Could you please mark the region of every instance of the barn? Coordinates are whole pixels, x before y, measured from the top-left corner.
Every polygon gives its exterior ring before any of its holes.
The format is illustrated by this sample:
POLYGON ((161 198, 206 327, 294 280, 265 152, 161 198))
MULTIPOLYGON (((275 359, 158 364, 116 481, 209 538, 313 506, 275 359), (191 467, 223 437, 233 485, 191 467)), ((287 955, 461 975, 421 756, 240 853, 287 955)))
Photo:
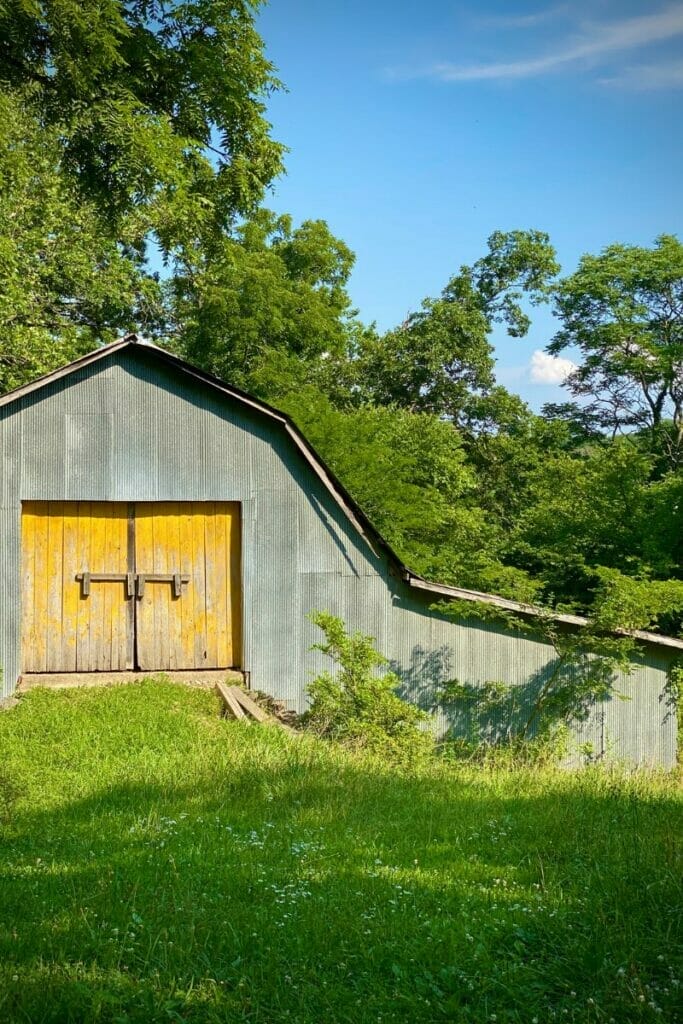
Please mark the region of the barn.
MULTIPOLYGON (((539 633, 523 632, 476 614, 482 602, 534 617, 527 607, 493 596, 429 583, 404 566, 285 414, 130 335, 0 399, 0 442, 2 455, 0 551, 0 663, 5 697, 22 684, 65 674, 159 672, 213 673, 239 669, 250 686, 268 692, 298 710, 305 708, 305 684, 326 660, 310 647, 318 637, 306 615, 321 608, 340 615, 349 626, 371 634, 399 677, 406 696, 430 707, 439 683, 454 678, 476 687, 492 679, 527 688, 550 672, 555 653, 539 633), (454 622, 434 604, 455 599, 470 602, 474 613, 454 622)), ((631 671, 617 685, 623 698, 598 703, 576 731, 576 744, 590 743, 594 753, 646 764, 672 765, 676 756, 676 717, 667 683, 670 666, 683 652, 683 641, 641 632, 631 671)), ((558 615, 558 628, 574 630, 583 620, 558 615)), ((449 711, 436 715, 439 731, 449 728, 449 711)))

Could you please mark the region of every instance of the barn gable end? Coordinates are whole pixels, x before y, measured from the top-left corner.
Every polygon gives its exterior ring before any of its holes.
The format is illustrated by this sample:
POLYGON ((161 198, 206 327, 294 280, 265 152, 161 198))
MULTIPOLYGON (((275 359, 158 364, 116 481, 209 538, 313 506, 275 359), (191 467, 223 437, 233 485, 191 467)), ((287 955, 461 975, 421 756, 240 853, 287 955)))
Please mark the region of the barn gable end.
MULTIPOLYGON (((329 609, 353 628, 372 634, 401 678, 406 695, 428 707, 439 684, 452 677, 475 684, 495 679, 521 685, 548 667, 553 651, 539 638, 475 620, 453 623, 431 608, 439 594, 411 585, 410 575, 283 416, 245 395, 225 388, 151 347, 124 342, 0 403, 0 447, 3 471, 0 486, 0 661, 5 695, 12 694, 21 671, 21 502, 185 503, 190 502, 239 502, 241 526, 240 593, 242 623, 241 666, 256 686, 302 710, 307 680, 324 666, 324 656, 310 650, 316 631, 305 616, 313 609, 329 609)), ((669 765, 675 760, 676 724, 664 691, 668 666, 681 645, 645 641, 634 674, 620 686, 633 700, 607 702, 583 725, 580 738, 618 757, 669 765)))

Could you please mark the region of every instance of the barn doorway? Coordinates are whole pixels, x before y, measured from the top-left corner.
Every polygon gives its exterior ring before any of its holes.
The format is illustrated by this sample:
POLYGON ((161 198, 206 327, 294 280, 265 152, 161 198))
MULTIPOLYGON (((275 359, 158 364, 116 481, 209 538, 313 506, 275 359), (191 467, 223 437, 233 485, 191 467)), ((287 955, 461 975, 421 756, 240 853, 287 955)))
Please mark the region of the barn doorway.
POLYGON ((240 505, 234 502, 28 502, 22 504, 22 671, 26 673, 110 672, 125 670, 164 671, 239 667, 241 659, 241 572, 240 505))

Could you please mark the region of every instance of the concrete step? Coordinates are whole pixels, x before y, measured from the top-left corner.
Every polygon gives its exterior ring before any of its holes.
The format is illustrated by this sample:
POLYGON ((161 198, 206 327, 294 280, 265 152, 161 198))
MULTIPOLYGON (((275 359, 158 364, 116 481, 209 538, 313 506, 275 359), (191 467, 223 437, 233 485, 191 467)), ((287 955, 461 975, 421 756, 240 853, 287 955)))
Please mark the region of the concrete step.
POLYGON ((160 672, 142 671, 67 673, 38 673, 22 674, 17 687, 17 693, 22 693, 38 687, 53 689, 60 689, 78 687, 98 687, 125 684, 159 676, 170 681, 198 687, 210 688, 219 683, 243 685, 245 681, 245 674, 239 670, 227 669, 213 670, 189 670, 160 672))

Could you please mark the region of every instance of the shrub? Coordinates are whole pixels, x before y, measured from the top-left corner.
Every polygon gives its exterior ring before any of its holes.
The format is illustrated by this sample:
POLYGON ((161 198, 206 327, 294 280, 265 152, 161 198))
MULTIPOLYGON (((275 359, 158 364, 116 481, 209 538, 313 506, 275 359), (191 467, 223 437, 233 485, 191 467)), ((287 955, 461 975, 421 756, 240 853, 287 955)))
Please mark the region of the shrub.
POLYGON ((426 723, 430 718, 424 711, 402 699, 396 692, 401 680, 393 673, 377 671, 387 664, 387 659, 374 648, 374 638, 359 632, 348 633, 341 619, 325 611, 314 611, 309 616, 311 621, 323 631, 326 640, 312 646, 330 657, 337 666, 337 673, 323 672, 306 687, 311 706, 304 716, 304 723, 312 731, 321 736, 341 741, 349 745, 367 748, 395 760, 403 760, 424 757, 433 751, 434 743, 430 733, 420 728, 420 723, 426 723))

